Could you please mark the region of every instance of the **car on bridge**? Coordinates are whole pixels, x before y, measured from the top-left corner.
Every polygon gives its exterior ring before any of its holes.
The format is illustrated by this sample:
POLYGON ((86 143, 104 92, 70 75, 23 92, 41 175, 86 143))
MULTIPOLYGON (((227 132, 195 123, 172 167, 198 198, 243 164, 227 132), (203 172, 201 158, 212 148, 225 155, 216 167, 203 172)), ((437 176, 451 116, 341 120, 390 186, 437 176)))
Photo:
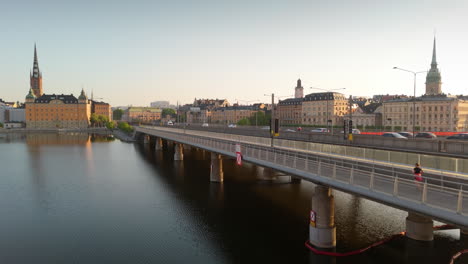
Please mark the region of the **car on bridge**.
POLYGON ((204 123, 203 122, 202 127, 209 127, 209 124, 208 123, 204 123))
POLYGON ((382 136, 384 137, 388 137, 402 139, 407 139, 407 138, 403 136, 398 133, 394 132, 385 132, 387 133, 383 133, 382 136))
MULTIPOLYGON (((352 132, 352 134, 361 134, 361 131, 358 129, 354 129, 353 127, 352 132)), ((345 132, 343 131, 339 132, 342 134, 345 132)))
POLYGON ((231 128, 235 128, 238 126, 235 124, 229 124, 228 127, 231 128))
POLYGON ((311 131, 311 132, 318 133, 326 133, 330 131, 326 128, 317 128, 312 130, 311 131))
POLYGON ((455 134, 446 138, 446 139, 455 140, 468 140, 468 133, 458 133, 460 134, 455 134))
POLYGON ((285 132, 294 132, 292 133, 297 132, 293 129, 286 129, 285 132))
POLYGON ((407 138, 413 138, 413 133, 409 132, 399 132, 397 133, 407 138))
POLYGON ((436 135, 430 132, 420 132, 414 137, 419 138, 423 138, 436 139, 437 137, 436 135))

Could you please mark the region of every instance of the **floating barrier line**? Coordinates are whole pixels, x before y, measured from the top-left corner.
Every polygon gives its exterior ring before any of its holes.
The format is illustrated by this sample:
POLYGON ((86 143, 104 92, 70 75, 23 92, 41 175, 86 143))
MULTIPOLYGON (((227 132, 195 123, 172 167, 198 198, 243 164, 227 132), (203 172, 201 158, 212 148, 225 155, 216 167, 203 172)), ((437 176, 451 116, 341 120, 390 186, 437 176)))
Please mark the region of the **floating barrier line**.
MULTIPOLYGON (((315 248, 311 245, 309 240, 305 241, 305 246, 310 250, 316 254, 321 255, 333 256, 338 257, 343 257, 360 254, 374 247, 380 246, 381 245, 385 243, 398 237, 403 236, 407 233, 404 231, 405 232, 398 233, 384 239, 376 242, 364 248, 348 252, 343 253, 337 252, 332 252, 320 250, 316 248, 315 248)), ((451 225, 441 225, 437 226, 434 226, 433 229, 436 230, 443 230, 454 229, 455 227, 451 225)), ((454 259, 458 258, 461 255, 468 252, 468 249, 461 251, 456 254, 452 257, 452 262, 449 264, 453 264, 454 259)))

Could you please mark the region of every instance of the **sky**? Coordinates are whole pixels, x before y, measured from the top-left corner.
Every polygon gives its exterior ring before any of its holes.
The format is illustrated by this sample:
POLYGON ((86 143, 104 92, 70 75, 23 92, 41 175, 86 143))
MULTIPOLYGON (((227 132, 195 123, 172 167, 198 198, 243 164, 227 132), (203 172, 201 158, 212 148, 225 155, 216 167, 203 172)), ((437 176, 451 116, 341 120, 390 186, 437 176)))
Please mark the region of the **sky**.
MULTIPOLYGON (((301 78, 305 94, 319 91, 308 87, 327 89, 347 88, 342 93, 355 96, 371 96, 375 94, 413 94, 413 74, 392 69, 396 66, 414 71, 424 71, 430 68, 434 34, 437 40, 437 59, 442 77, 442 91, 451 94, 468 94, 465 77, 468 64, 468 36, 466 28, 468 24, 468 0, 412 0, 381 1, 377 0, 280 1, 240 0, 230 1, 208 0, 187 1, 177 0, 166 1, 150 0, 91 0, 69 1, 65 0, 15 1, 0 0, 0 98, 9 101, 23 101, 29 90, 29 73, 32 68, 34 42, 37 46, 40 69, 43 75, 43 87, 46 94, 79 94, 83 87, 86 93, 116 106, 148 106, 152 101, 167 100, 174 104, 192 103, 195 98, 221 98, 242 104, 271 101, 270 95, 274 92, 276 99, 285 99, 293 96, 297 79, 301 78)), ((416 95, 424 94, 425 74, 418 74, 416 95)))

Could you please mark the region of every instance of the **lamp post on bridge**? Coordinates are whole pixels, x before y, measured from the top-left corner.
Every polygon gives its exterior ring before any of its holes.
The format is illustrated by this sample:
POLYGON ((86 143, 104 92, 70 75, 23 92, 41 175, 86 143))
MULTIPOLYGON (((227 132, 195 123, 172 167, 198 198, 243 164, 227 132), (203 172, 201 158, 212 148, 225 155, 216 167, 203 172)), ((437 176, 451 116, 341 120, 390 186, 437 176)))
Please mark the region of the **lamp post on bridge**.
POLYGON ((415 136, 415 117, 416 99, 416 80, 417 74, 421 73, 425 73, 428 71, 419 71, 417 72, 401 68, 397 67, 393 67, 393 69, 399 70, 407 72, 412 73, 414 77, 414 88, 413 107, 413 112, 412 125, 412 129, 413 139, 415 136))
MULTIPOLYGON (((327 132, 333 134, 333 119, 332 121, 329 117, 329 102, 330 98, 329 94, 327 94, 326 99, 326 120, 327 132), (329 125, 331 122, 331 128, 330 130, 329 125)), ((328 93, 339 90, 343 90, 347 88, 328 89, 325 89, 317 87, 310 87, 310 89, 315 89, 325 91, 328 93)), ((334 110, 334 106, 333 104, 333 108, 334 110)))

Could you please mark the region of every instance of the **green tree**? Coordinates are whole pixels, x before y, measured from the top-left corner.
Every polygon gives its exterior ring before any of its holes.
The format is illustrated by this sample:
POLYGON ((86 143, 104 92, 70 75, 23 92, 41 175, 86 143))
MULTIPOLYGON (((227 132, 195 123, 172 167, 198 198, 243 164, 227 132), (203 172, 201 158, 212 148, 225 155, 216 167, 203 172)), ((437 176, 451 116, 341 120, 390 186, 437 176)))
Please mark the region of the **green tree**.
POLYGON ((117 109, 113 111, 113 120, 121 120, 122 116, 124 112, 122 109, 117 109))
POLYGON ((169 108, 166 108, 162 109, 162 118, 164 118, 168 115, 172 116, 170 117, 175 117, 176 115, 176 113, 174 109, 169 108))
POLYGON ((266 115, 264 111, 259 111, 257 112, 256 112, 249 118, 250 124, 255 125, 261 126, 265 126, 270 124, 270 114, 266 115))
POLYGON ((0 128, 3 128, 3 124, 4 123, 0 122, 0 128))
POLYGON ((90 122, 92 126, 95 126, 98 121, 98 116, 94 113, 92 113, 90 117, 90 122))
POLYGON ((111 130, 115 129, 116 125, 115 122, 111 121, 107 121, 109 122, 106 122, 106 128, 111 130))
POLYGON ((119 122, 118 124, 118 128, 124 132, 129 133, 133 132, 133 127, 131 126, 126 122, 119 122))
POLYGON ((248 118, 244 118, 240 120, 237 122, 237 125, 243 126, 246 125, 250 125, 250 120, 248 118))

